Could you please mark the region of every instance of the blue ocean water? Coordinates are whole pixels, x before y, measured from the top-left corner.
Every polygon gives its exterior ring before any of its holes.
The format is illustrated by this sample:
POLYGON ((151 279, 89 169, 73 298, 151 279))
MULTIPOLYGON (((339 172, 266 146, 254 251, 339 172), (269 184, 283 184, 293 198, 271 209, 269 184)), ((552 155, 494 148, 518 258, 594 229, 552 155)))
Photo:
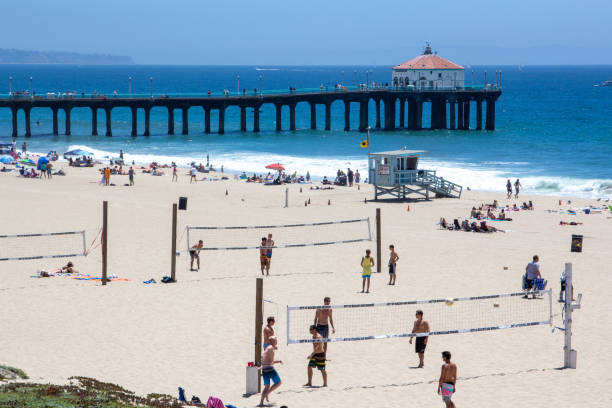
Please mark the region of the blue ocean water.
MULTIPOLYGON (((520 178, 526 191, 547 194, 612 197, 612 116, 612 87, 593 86, 612 78, 612 66, 515 66, 493 67, 478 66, 466 69, 466 84, 471 84, 471 70, 474 69, 474 83, 482 84, 487 70, 488 82, 495 82, 495 69, 501 69, 503 93, 496 106, 496 128, 495 132, 438 130, 371 132, 371 151, 403 148, 428 150, 428 154, 421 159, 421 167, 436 169, 446 178, 473 189, 488 190, 504 190, 506 178, 520 178)), ((261 115, 261 133, 252 133, 252 112, 248 112, 248 132, 239 132, 239 109, 231 108, 226 111, 225 135, 216 135, 217 117, 211 114, 212 134, 204 134, 204 114, 200 108, 192 108, 189 113, 189 136, 167 135, 167 113, 162 107, 151 110, 151 137, 130 137, 132 115, 128 109, 114 109, 112 119, 113 137, 104 137, 104 114, 100 111, 98 122, 100 136, 91 136, 91 114, 89 109, 73 109, 72 114, 72 136, 52 136, 51 110, 35 108, 32 112, 32 137, 27 140, 30 151, 43 152, 81 147, 94 152, 99 158, 114 155, 122 148, 128 160, 188 163, 192 161, 204 162, 207 153, 214 165, 237 171, 264 172, 266 163, 280 161, 290 172, 309 173, 315 176, 334 175, 337 168, 357 168, 366 173, 366 151, 358 146, 364 135, 356 131, 344 132, 344 108, 341 102, 332 104, 332 132, 322 130, 324 118, 323 106, 318 109, 318 131, 309 130, 310 117, 308 104, 298 104, 296 118, 297 132, 276 132, 274 105, 263 105, 261 115)), ((0 65, 0 94, 7 94, 11 75, 13 90, 29 90, 31 76, 34 91, 38 94, 73 90, 77 92, 128 93, 128 77, 132 77, 133 93, 149 94, 151 76, 155 93, 202 93, 238 89, 238 75, 241 89, 253 90, 261 83, 264 89, 308 88, 333 85, 342 81, 347 85, 366 82, 366 70, 372 70, 371 81, 389 82, 391 67, 330 66, 278 67, 232 66, 90 66, 0 65)), ((0 109, 0 141, 9 141, 11 132, 10 109, 0 109)), ((356 129, 358 124, 358 105, 352 104, 351 127, 356 129)), ((23 113, 20 113, 18 146, 25 139, 23 113)), ((289 113, 286 107, 283 116, 283 129, 289 128, 289 113)), ((375 125, 374 102, 370 106, 370 127, 375 125)), ((144 131, 144 114, 139 112, 139 135, 144 131)), ((181 114, 176 111, 175 130, 181 130, 181 114)), ((63 118, 60 114, 60 130, 64 128, 63 118)), ((471 109, 473 124, 475 120, 475 109, 471 109)), ((429 124, 424 115, 424 126, 429 124)))

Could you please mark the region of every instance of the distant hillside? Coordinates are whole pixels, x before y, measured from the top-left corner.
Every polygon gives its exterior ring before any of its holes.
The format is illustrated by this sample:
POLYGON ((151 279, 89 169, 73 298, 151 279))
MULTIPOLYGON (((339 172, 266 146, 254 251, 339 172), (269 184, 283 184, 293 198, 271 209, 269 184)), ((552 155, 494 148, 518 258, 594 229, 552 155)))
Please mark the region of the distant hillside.
POLYGON ((119 56, 95 54, 82 54, 71 52, 57 52, 51 51, 47 52, 10 49, 0 49, 0 64, 67 64, 90 65, 129 65, 134 63, 131 57, 125 56, 119 56))

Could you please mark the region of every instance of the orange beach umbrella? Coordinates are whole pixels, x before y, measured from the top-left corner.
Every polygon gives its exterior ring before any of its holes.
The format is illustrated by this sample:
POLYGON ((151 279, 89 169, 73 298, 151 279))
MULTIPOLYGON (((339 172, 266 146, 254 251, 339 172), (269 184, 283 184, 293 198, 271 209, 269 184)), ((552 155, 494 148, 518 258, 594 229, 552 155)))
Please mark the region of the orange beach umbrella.
POLYGON ((279 163, 272 163, 274 164, 270 164, 264 167, 268 168, 266 169, 270 169, 279 171, 283 171, 286 169, 279 163))

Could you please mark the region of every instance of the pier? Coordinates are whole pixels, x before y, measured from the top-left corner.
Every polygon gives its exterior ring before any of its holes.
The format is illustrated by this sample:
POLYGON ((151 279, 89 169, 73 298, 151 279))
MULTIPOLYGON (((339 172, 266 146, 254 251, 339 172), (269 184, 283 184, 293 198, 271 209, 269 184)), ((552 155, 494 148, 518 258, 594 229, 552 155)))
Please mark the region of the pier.
POLYGON ((18 112, 23 109, 25 122, 25 137, 31 136, 30 112, 35 108, 49 108, 53 119, 53 135, 59 135, 58 114, 63 110, 65 118, 65 129, 61 129, 63 134, 71 135, 70 113, 73 108, 89 108, 92 114, 91 135, 98 135, 98 111, 104 111, 106 119, 105 136, 112 136, 112 109, 117 108, 131 108, 131 136, 138 136, 138 109, 144 110, 144 136, 150 136, 150 113, 152 108, 159 106, 168 110, 168 134, 175 134, 174 115, 176 110, 182 111, 182 134, 189 134, 188 113, 190 108, 200 108, 204 116, 204 133, 211 133, 211 111, 218 110, 218 133, 223 134, 225 130, 225 110, 229 107, 238 107, 240 111, 240 131, 247 131, 247 114, 251 112, 252 132, 260 132, 260 110, 263 105, 270 104, 276 108, 276 131, 282 131, 282 113, 284 105, 289 107, 289 130, 296 130, 296 106, 302 102, 310 105, 310 129, 318 129, 317 105, 325 106, 324 129, 331 130, 331 105, 338 100, 344 103, 344 131, 351 130, 350 124, 351 104, 359 104, 359 131, 365 131, 368 127, 390 131, 402 129, 423 130, 423 105, 430 102, 431 129, 473 130, 495 130, 495 104, 502 91, 496 86, 489 85, 484 87, 436 88, 398 87, 345 89, 278 92, 227 93, 220 95, 128 95, 106 96, 95 95, 35 96, 18 96, 0 97, 0 108, 9 108, 12 113, 12 137, 18 137, 18 112), (370 123, 369 110, 371 100, 376 112, 374 123, 370 123), (473 107, 476 111, 476 123, 470 123, 470 112, 473 107))

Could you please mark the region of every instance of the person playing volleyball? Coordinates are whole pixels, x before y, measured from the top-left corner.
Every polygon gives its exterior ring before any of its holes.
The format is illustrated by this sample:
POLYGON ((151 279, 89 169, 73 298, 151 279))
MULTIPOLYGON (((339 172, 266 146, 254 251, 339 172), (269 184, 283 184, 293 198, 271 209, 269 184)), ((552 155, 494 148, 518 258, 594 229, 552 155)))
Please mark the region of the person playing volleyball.
POLYGON ((264 275, 264 269, 266 272, 268 276, 269 274, 269 259, 267 256, 267 239, 266 237, 262 237, 260 249, 260 258, 261 274, 264 275))
POLYGON ((200 260, 199 253, 200 251, 203 247, 203 240, 199 240, 197 244, 192 246, 189 252, 190 254, 191 259, 190 270, 192 271, 194 270, 193 266, 194 260, 197 260, 197 270, 201 269, 200 268, 200 260))
POLYGON ((445 404, 446 408, 455 408, 455 404, 451 400, 452 396, 456 391, 457 369, 457 365, 451 362, 451 353, 448 351, 442 351, 442 358, 444 362, 441 368, 441 373, 438 386, 438 394, 441 395, 442 399, 445 404))
MULTIPOLYGON (((417 368, 424 368, 424 354, 427 344, 428 340, 428 336, 417 336, 415 344, 415 351, 419 357, 419 364, 417 368)), ((413 328, 412 333, 428 333, 430 330, 429 325, 427 321, 423 320, 423 310, 417 310, 415 315, 416 319, 413 328)), ((408 343, 412 344, 413 338, 411 336, 408 343)))
POLYGON ((361 262, 362 272, 362 289, 361 293, 364 293, 365 289, 366 291, 365 293, 369 293, 370 285, 370 280, 372 271, 372 267, 376 265, 375 264, 373 259, 370 255, 371 253, 370 249, 366 249, 366 255, 362 258, 361 262), (366 280, 367 282, 367 291, 366 289, 366 280))

